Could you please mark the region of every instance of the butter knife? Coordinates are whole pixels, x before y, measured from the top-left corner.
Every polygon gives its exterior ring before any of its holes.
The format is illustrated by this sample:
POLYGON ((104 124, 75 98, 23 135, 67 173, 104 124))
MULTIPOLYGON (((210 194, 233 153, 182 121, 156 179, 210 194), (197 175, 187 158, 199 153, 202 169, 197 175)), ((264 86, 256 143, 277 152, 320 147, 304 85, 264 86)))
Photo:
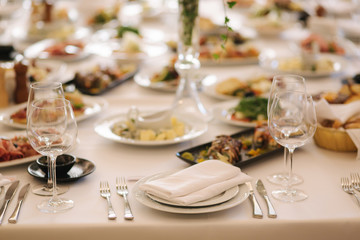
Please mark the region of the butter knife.
POLYGON ((10 201, 14 195, 15 192, 19 184, 19 181, 14 181, 7 190, 5 196, 4 202, 3 205, 0 210, 0 225, 1 225, 4 215, 10 201))
POLYGON ((256 218, 263 218, 263 214, 258 202, 254 193, 254 190, 250 182, 246 182, 247 187, 248 185, 249 190, 250 200, 252 204, 253 208, 253 217, 256 218))
POLYGON ((19 193, 18 200, 16 207, 14 211, 8 220, 9 223, 17 223, 18 216, 20 211, 20 209, 25 198, 29 189, 30 185, 30 183, 29 183, 25 185, 24 185, 20 191, 19 193))
POLYGON ((261 179, 258 179, 256 183, 256 188, 260 195, 265 199, 268 209, 268 217, 271 218, 276 218, 277 216, 276 212, 267 194, 267 192, 261 179))

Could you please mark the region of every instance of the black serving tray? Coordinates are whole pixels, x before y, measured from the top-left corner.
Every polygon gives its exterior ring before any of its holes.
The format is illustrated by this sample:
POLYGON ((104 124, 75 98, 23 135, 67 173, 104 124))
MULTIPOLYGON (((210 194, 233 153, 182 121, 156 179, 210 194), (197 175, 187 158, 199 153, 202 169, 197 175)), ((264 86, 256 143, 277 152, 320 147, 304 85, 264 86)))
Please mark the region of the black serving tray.
MULTIPOLYGON (((251 150, 251 149, 244 150, 243 148, 241 151, 241 158, 242 160, 236 163, 235 166, 240 167, 256 162, 262 159, 265 159, 271 155, 275 153, 280 152, 284 149, 281 145, 276 148, 272 148, 262 149, 264 152, 261 154, 254 156, 250 156, 246 154, 247 152, 251 150)), ((212 142, 208 142, 208 143, 203 144, 181 151, 176 153, 176 156, 188 163, 193 164, 199 163, 197 160, 201 151, 206 150, 210 147, 212 142), (194 156, 194 160, 187 159, 182 157, 182 154, 186 152, 190 153, 194 156)), ((254 133, 255 129, 256 128, 251 128, 244 130, 234 134, 230 135, 231 137, 235 138, 252 137, 254 133)))
POLYGON ((79 87, 76 83, 76 79, 75 78, 65 83, 67 86, 71 86, 72 85, 83 94, 90 95, 94 96, 101 95, 112 89, 121 84, 132 78, 138 71, 139 70, 139 66, 137 66, 135 70, 128 73, 124 75, 124 76, 113 81, 105 88, 101 89, 98 91, 94 92, 90 91, 91 90, 87 88, 83 88, 79 87))

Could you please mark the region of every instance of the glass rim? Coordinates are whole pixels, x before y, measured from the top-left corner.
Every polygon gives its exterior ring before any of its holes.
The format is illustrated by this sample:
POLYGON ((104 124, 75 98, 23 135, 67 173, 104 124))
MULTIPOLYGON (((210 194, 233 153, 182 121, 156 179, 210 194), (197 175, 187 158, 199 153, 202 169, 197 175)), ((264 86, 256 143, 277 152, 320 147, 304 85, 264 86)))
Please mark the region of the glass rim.
POLYGON ((30 88, 39 89, 44 89, 50 87, 48 86, 53 86, 62 87, 62 83, 60 82, 56 82, 56 81, 54 82, 35 82, 30 84, 30 88))

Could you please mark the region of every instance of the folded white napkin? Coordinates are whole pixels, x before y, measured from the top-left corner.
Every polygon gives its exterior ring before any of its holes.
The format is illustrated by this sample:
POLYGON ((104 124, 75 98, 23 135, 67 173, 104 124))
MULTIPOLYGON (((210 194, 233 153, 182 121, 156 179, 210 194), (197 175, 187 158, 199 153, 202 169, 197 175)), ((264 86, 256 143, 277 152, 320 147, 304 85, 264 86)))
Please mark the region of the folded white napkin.
MULTIPOLYGON (((349 118, 355 115, 360 113, 360 101, 356 101, 346 104, 330 104, 324 99, 322 99, 316 103, 316 112, 318 121, 321 121, 325 119, 335 120, 336 119, 340 121, 341 123, 345 123, 349 118)), ((357 148, 358 152, 357 159, 360 159, 360 129, 346 129, 346 131, 350 137, 357 148)))
POLYGON ((0 172, 0 186, 2 186, 10 183, 16 180, 15 179, 14 177, 7 176, 3 176, 0 172))
POLYGON ((231 165, 217 160, 208 160, 192 166, 165 177, 149 181, 141 185, 140 189, 148 193, 177 204, 186 205, 205 200, 215 196, 235 186, 252 180, 251 177, 241 172, 240 168, 231 165))

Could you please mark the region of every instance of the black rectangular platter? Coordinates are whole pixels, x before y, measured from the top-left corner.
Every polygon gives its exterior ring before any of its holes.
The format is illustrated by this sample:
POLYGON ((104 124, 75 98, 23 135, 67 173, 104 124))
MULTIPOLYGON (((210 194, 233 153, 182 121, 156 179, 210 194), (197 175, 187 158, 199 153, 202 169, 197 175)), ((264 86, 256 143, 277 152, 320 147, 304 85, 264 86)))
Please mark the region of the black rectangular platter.
MULTIPOLYGON (((236 163, 235 166, 240 167, 242 167, 248 165, 248 164, 256 162, 262 159, 265 159, 273 154, 283 151, 283 147, 279 146, 276 148, 263 149, 264 151, 263 153, 255 156, 250 156, 246 154, 250 149, 246 150, 242 149, 241 152, 241 158, 242 160, 236 163)), ((201 151, 206 150, 211 146, 212 142, 208 142, 182 151, 176 153, 176 156, 186 162, 190 164, 194 164, 198 163, 197 159, 201 151), (190 153, 194 156, 194 160, 190 160, 183 157, 181 155, 186 152, 190 153)), ((230 136, 234 138, 240 138, 252 136, 255 130, 255 128, 250 128, 248 129, 247 129, 231 135, 230 136)))

